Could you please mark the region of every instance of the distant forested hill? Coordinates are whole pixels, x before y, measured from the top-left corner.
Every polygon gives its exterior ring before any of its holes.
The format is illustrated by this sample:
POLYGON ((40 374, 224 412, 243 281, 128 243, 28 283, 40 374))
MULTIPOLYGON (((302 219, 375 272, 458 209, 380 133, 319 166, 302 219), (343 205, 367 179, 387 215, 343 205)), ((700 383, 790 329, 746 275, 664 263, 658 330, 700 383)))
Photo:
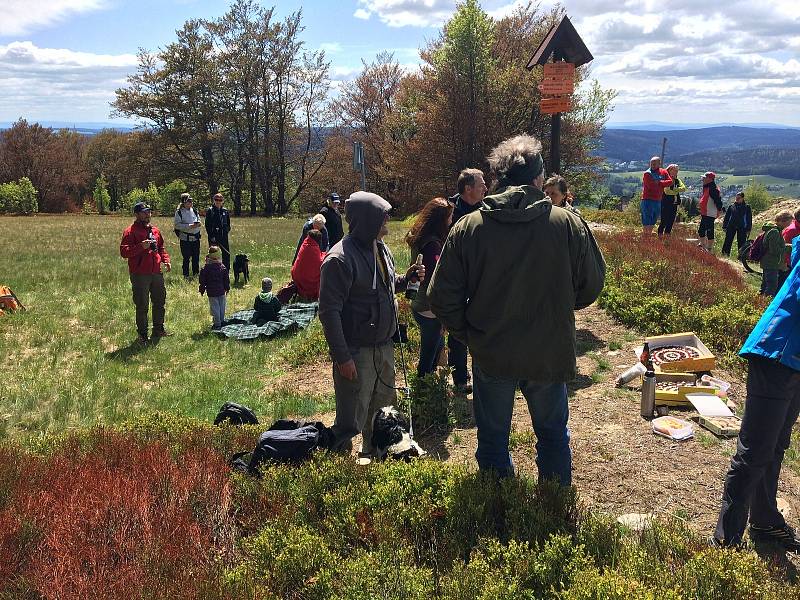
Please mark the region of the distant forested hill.
POLYGON ((698 129, 663 131, 646 131, 619 129, 607 129, 603 131, 600 153, 611 161, 647 161, 652 155, 660 154, 664 136, 668 139, 666 155, 667 160, 698 153, 723 150, 730 151, 744 150, 749 151, 762 148, 800 149, 800 129, 754 128, 729 126, 698 129))
POLYGON ((736 175, 755 175, 764 174, 787 179, 800 179, 800 148, 757 148, 749 150, 714 150, 692 153, 679 157, 678 161, 684 169, 693 170, 702 170, 712 168, 719 171, 736 175))

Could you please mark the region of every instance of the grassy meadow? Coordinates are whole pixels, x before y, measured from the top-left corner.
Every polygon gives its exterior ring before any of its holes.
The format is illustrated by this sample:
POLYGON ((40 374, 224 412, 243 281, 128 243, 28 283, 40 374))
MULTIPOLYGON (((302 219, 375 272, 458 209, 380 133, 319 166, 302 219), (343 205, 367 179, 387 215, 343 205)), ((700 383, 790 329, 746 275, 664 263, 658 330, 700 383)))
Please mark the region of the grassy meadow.
MULTIPOLYGON (((162 232, 174 268, 166 277, 167 292, 166 328, 175 335, 143 347, 134 343, 136 333, 127 262, 118 255, 122 231, 133 220, 128 216, 39 216, 31 217, 0 217, 0 226, 6 232, 0 241, 0 282, 10 286, 29 310, 0 319, 0 367, 3 383, 0 393, 0 437, 23 437, 99 423, 116 423, 155 409, 210 420, 224 401, 239 401, 275 419, 288 413, 306 415, 333 407, 331 394, 301 394, 279 382, 288 371, 326 359, 327 353, 318 320, 297 336, 246 343, 221 340, 208 332, 211 322, 206 298, 199 295, 196 281, 184 282, 181 272, 181 257, 171 218, 155 217, 154 222, 162 232)), ((248 253, 252 278, 248 286, 232 287, 228 300, 228 313, 251 307, 262 277, 271 276, 277 288, 289 279, 290 264, 303 220, 293 219, 234 218, 231 239, 232 253, 248 253)), ((398 243, 401 235, 399 224, 391 239, 398 243)), ((203 239, 201 251, 201 265, 207 243, 203 239)))
MULTIPOLYGON (((215 600, 254 598, 467 600, 505 598, 640 600, 696 598, 713 600, 800 599, 800 588, 787 582, 797 574, 793 566, 748 552, 713 549, 678 516, 658 518, 639 532, 585 506, 573 488, 562 490, 524 475, 500 481, 476 470, 435 460, 376 463, 365 468, 344 457, 319 453, 302 465, 272 465, 257 479, 232 473, 226 462, 233 452, 254 447, 260 426, 214 427, 209 423, 224 400, 242 401, 268 420, 288 414, 302 416, 333 409, 330 388, 326 349, 318 321, 299 335, 256 342, 224 341, 211 334, 207 302, 180 273, 180 252, 168 218, 155 218, 165 236, 175 269, 166 276, 168 293, 166 326, 175 335, 146 346, 137 345, 127 265, 117 252, 120 236, 130 217, 38 216, 26 218, 0 217, 0 283, 10 285, 29 309, 0 319, 0 598, 177 598, 215 600)), ((289 278, 289 266, 302 220, 233 219, 232 252, 250 255, 251 284, 231 289, 228 312, 250 307, 265 274, 279 285, 289 278)), ((636 253, 636 240, 624 235, 604 242, 611 263, 622 279, 610 278, 608 311, 641 327, 648 325, 634 311, 641 296, 624 258, 636 253)), ((408 224, 392 223, 389 242, 400 265, 409 260, 401 240, 408 224)), ((713 260, 689 245, 686 260, 709 263, 713 260)), ((672 282, 681 275, 670 272, 662 280, 672 282)), ((650 308, 669 308, 665 300, 650 308)))

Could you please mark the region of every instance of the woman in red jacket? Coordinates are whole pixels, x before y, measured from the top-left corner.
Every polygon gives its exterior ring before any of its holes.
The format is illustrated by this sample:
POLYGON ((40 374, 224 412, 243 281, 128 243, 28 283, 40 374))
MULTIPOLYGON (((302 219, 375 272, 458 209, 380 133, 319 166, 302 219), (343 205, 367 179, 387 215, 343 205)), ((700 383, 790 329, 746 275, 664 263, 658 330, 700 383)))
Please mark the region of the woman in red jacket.
POLYGON ((303 241, 294 264, 291 269, 292 281, 295 285, 297 294, 304 300, 317 300, 319 296, 320 284, 320 270, 325 253, 321 251, 322 232, 311 228, 303 241))

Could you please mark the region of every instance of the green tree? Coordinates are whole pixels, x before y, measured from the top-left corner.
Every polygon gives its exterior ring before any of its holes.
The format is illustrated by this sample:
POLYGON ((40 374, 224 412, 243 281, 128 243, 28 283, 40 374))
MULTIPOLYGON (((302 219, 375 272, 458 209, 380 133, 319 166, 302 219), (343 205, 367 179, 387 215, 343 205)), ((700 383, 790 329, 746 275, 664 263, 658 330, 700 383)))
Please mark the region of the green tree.
POLYGON ((170 215, 175 211, 180 203, 180 196, 188 190, 184 180, 176 179, 161 188, 158 193, 160 198, 159 212, 163 215, 170 215))
MULTIPOLYGON (((150 182, 147 189, 135 188, 123 197, 122 202, 120 206, 120 210, 130 211, 135 204, 142 202, 147 204, 152 208, 156 210, 160 210, 162 203, 162 199, 157 187, 153 182, 150 182)), ((171 214, 171 210, 165 214, 171 214)))
POLYGON ((0 184, 0 213, 29 214, 38 212, 38 208, 37 191, 28 177, 22 177, 17 181, 0 184))
POLYGON ((199 20, 189 20, 177 33, 178 39, 156 53, 140 51, 137 72, 128 78, 128 87, 116 90, 116 99, 112 104, 117 114, 141 119, 158 138, 160 152, 152 158, 162 166, 176 175, 192 178, 204 182, 212 194, 218 193, 221 175, 218 163, 223 108, 220 98, 223 85, 215 55, 212 36, 199 20))
POLYGON ((745 197, 745 201, 750 205, 751 209, 754 214, 761 212, 767 209, 772 205, 773 201, 772 197, 764 185, 755 179, 751 179, 744 191, 745 197))
POLYGON ((466 167, 478 164, 485 154, 484 129, 490 101, 490 76, 497 63, 492 54, 495 26, 493 21, 476 0, 467 0, 458 5, 455 13, 445 25, 440 40, 428 58, 435 71, 441 106, 446 119, 451 125, 447 136, 450 159, 455 173, 466 167))
POLYGON ((108 190, 108 185, 104 174, 102 172, 96 180, 92 196, 97 209, 98 213, 102 215, 107 214, 107 210, 110 206, 111 200, 108 190))

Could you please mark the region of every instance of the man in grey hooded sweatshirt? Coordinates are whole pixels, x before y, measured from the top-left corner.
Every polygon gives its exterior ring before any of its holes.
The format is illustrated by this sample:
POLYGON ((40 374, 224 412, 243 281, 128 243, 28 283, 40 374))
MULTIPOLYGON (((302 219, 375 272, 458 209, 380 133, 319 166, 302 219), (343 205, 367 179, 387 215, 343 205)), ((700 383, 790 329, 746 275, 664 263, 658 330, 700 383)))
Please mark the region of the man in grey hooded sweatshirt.
POLYGON ((425 278, 424 267, 411 266, 403 277, 396 274, 393 256, 381 239, 386 235, 391 204, 376 194, 360 191, 349 196, 345 206, 345 219, 349 225, 349 233, 328 252, 322 264, 319 303, 319 315, 334 364, 333 375, 336 400, 336 417, 333 429, 336 438, 333 449, 348 454, 352 449, 352 437, 363 433, 361 454, 371 455, 372 417, 378 408, 396 403, 394 352, 392 338, 396 330, 395 293, 404 291, 409 281, 425 278))

